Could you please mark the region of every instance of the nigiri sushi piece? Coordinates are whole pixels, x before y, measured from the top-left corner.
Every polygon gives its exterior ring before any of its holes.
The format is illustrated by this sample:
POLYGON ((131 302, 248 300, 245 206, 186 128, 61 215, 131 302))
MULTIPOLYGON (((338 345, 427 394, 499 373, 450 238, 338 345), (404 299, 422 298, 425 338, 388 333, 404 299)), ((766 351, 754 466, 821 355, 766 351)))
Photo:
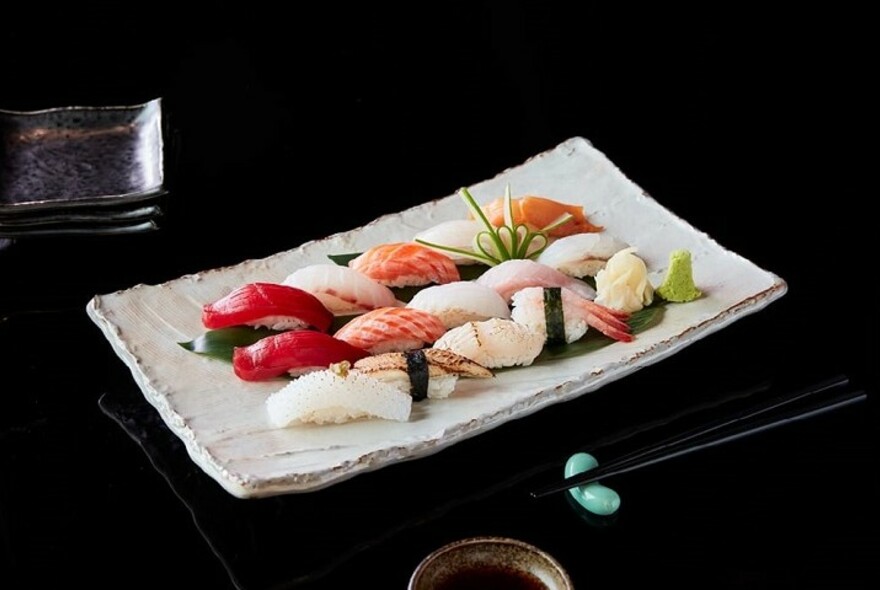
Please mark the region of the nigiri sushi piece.
POLYGON ((353 315, 381 307, 402 306, 391 289, 357 271, 345 266, 328 263, 309 265, 296 270, 284 279, 283 284, 299 288, 313 294, 335 315, 353 315))
POLYGON ((233 371, 240 379, 248 381, 263 381, 288 374, 294 376, 328 368, 331 364, 346 361, 352 363, 367 356, 368 352, 323 332, 311 330, 298 330, 284 332, 264 338, 248 346, 233 349, 233 371))
POLYGON ((255 282, 240 286, 222 298, 203 306, 202 323, 207 329, 219 329, 227 327, 245 325, 257 327, 263 326, 277 330, 287 330, 305 328, 313 328, 325 332, 332 323, 333 315, 314 295, 301 289, 281 284, 262 282, 255 282))
MULTIPOLYGON (((602 231, 602 226, 594 225, 587 219, 582 206, 568 204, 540 196, 526 196, 518 198, 511 199, 514 225, 523 224, 533 230, 540 230, 549 225, 566 213, 572 215, 572 220, 547 232, 550 237, 560 237, 580 233, 602 231)), ((504 197, 500 197, 481 207, 492 226, 499 227, 505 224, 504 211, 504 197)))
POLYGON ((392 242, 370 248, 349 262, 349 267, 380 283, 389 287, 421 286, 433 283, 440 284, 461 280, 458 268, 449 256, 415 242, 392 242))
POLYGON ((604 267, 609 258, 619 251, 626 249, 629 245, 605 232, 599 233, 581 233, 562 237, 550 243, 538 256, 535 260, 540 263, 545 264, 570 276, 581 278, 587 276, 593 276, 604 267))
POLYGON ((276 427, 282 428, 297 424, 313 423, 318 424, 339 423, 371 418, 405 422, 410 418, 413 397, 394 386, 359 372, 348 370, 348 363, 338 363, 328 368, 299 377, 268 397, 265 402, 270 423, 276 427))
POLYGON ((493 318, 488 320, 477 322, 468 322, 445 333, 434 343, 433 348, 449 350, 465 357, 489 369, 520 365, 529 366, 544 348, 545 334, 509 319, 493 318))
POLYGON ((429 286, 416 293, 410 300, 407 307, 431 313, 439 318, 448 330, 470 321, 481 321, 495 317, 510 318, 510 309, 505 299, 490 287, 471 281, 457 281, 440 285, 429 286))
POLYGON ((614 340, 628 342, 634 339, 627 321, 629 314, 605 307, 564 288, 529 287, 516 292, 512 298, 512 306, 511 319, 541 333, 550 338, 549 344, 560 344, 564 336, 564 342, 571 343, 583 337, 589 327, 593 327, 614 340), (551 293, 557 288, 555 306, 551 293))
POLYGON ((410 394, 416 402, 426 398, 435 399, 444 399, 453 393, 459 377, 484 378, 492 377, 493 373, 487 368, 465 357, 448 350, 431 348, 426 348, 403 352, 390 352, 363 358, 354 363, 353 369, 393 385, 410 394))
POLYGON ((596 292, 589 284, 582 280, 568 275, 547 265, 528 259, 510 259, 490 268, 474 281, 477 283, 492 288, 509 303, 513 293, 527 287, 535 286, 548 287, 564 287, 573 291, 586 298, 591 299, 595 297, 596 292))
POLYGON ((366 350, 372 354, 378 354, 386 352, 404 351, 422 348, 432 343, 447 330, 438 316, 421 310, 404 307, 386 307, 373 310, 353 318, 335 333, 335 338, 347 342, 353 346, 366 350))
MULTIPOLYGON (((473 219, 456 219, 442 222, 418 233, 414 236, 413 240, 418 242, 420 240, 433 244, 438 244, 466 251, 473 251, 476 236, 485 229, 480 221, 473 219)), ((478 261, 472 258, 455 254, 444 250, 440 250, 426 246, 450 257, 456 265, 476 264, 478 261)))

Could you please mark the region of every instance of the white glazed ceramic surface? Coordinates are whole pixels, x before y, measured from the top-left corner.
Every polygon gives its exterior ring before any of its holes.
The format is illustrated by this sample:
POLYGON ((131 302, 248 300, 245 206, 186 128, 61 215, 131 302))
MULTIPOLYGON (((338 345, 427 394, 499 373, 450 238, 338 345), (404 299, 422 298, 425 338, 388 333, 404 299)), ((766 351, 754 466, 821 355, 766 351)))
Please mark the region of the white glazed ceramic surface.
POLYGON ((337 425, 274 428, 268 423, 264 400, 281 386, 278 381, 255 383, 240 381, 227 363, 188 352, 177 343, 194 339, 205 331, 201 323, 201 305, 217 299, 246 282, 281 281, 294 270, 307 264, 328 262, 327 255, 357 252, 380 243, 410 239, 418 232, 445 220, 463 218, 467 208, 456 194, 380 218, 363 227, 327 237, 269 257, 186 276, 158 285, 139 284, 123 291, 95 296, 86 309, 130 371, 146 398, 159 412, 165 423, 184 442, 193 461, 234 496, 246 498, 316 490, 391 463, 423 457, 513 419, 523 418, 549 405, 571 400, 668 356, 744 316, 756 312, 786 292, 784 280, 723 247, 656 202, 585 139, 576 137, 469 189, 481 204, 500 196, 509 182, 514 196, 534 194, 584 206, 588 218, 622 240, 637 247, 656 286, 662 280, 671 250, 691 250, 695 280, 705 296, 691 303, 668 305, 660 324, 638 334, 633 343, 618 342, 585 355, 505 371, 488 380, 461 380, 453 396, 414 405, 409 422, 366 420, 337 425))

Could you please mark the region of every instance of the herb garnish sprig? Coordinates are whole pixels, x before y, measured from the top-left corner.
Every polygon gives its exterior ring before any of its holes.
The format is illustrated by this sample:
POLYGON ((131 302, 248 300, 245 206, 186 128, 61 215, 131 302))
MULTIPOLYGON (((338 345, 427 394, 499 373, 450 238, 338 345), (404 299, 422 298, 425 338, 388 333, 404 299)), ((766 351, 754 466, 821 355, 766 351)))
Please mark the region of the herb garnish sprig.
POLYGON ((479 205, 466 188, 460 188, 459 193, 473 216, 483 224, 485 230, 478 232, 474 238, 473 250, 469 250, 430 242, 417 238, 416 242, 435 249, 451 253, 493 266, 510 259, 529 259, 537 257, 550 243, 548 232, 572 220, 574 215, 565 213, 546 226, 538 230, 533 230, 523 223, 514 224, 513 204, 509 185, 507 184, 503 202, 504 224, 499 227, 493 226, 479 205), (536 248, 532 247, 541 244, 536 248))

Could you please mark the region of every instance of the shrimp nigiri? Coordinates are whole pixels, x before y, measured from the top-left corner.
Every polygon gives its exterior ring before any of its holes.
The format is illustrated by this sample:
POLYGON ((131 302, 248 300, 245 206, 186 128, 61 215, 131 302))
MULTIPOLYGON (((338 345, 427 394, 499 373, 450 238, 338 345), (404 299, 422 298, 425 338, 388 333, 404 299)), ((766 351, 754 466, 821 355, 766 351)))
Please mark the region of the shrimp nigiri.
POLYGON ((382 307, 403 305, 389 288, 348 267, 328 263, 305 266, 293 272, 284 279, 283 284, 300 288, 313 294, 335 315, 347 315, 359 313, 382 307))
MULTIPOLYGON (((558 300, 561 300, 561 313, 564 329, 564 340, 569 343, 579 339, 586 333, 588 326, 596 329, 614 340, 628 342, 634 339, 627 321, 629 313, 608 308, 583 297, 565 288, 561 288, 558 300)), ((545 309, 547 299, 544 291, 549 288, 537 287, 529 287, 516 292, 512 298, 513 309, 511 313, 511 319, 541 333, 546 335, 553 331, 548 324, 548 315, 545 309)))
POLYGON ((378 245, 367 250, 349 262, 349 267, 388 287, 421 286, 433 283, 442 284, 460 280, 458 268, 449 256, 415 242, 396 242, 378 245))
POLYGON ((356 317, 340 328, 334 336, 338 339, 374 354, 398 351, 406 351, 420 348, 432 343, 447 330, 441 320, 433 314, 421 310, 402 307, 387 307, 376 309, 356 317))
POLYGON ((203 306, 202 317, 203 325, 209 329, 217 329, 239 325, 262 326, 280 330, 304 328, 314 328, 321 331, 327 331, 333 320, 333 314, 312 294, 298 288, 274 283, 257 282, 246 284, 235 289, 224 297, 203 306))

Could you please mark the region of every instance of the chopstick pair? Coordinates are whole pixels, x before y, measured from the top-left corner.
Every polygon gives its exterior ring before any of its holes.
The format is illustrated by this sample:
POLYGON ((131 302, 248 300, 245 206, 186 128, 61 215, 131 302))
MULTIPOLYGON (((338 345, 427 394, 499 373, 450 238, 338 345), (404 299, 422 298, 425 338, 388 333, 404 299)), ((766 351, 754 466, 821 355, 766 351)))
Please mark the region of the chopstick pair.
POLYGON ((732 441, 851 405, 865 400, 867 396, 863 390, 846 390, 850 379, 843 377, 821 382, 811 387, 775 397, 724 418, 714 420, 703 425, 651 444, 624 455, 602 466, 543 487, 531 492, 531 497, 538 498, 632 471, 677 457, 732 441))

